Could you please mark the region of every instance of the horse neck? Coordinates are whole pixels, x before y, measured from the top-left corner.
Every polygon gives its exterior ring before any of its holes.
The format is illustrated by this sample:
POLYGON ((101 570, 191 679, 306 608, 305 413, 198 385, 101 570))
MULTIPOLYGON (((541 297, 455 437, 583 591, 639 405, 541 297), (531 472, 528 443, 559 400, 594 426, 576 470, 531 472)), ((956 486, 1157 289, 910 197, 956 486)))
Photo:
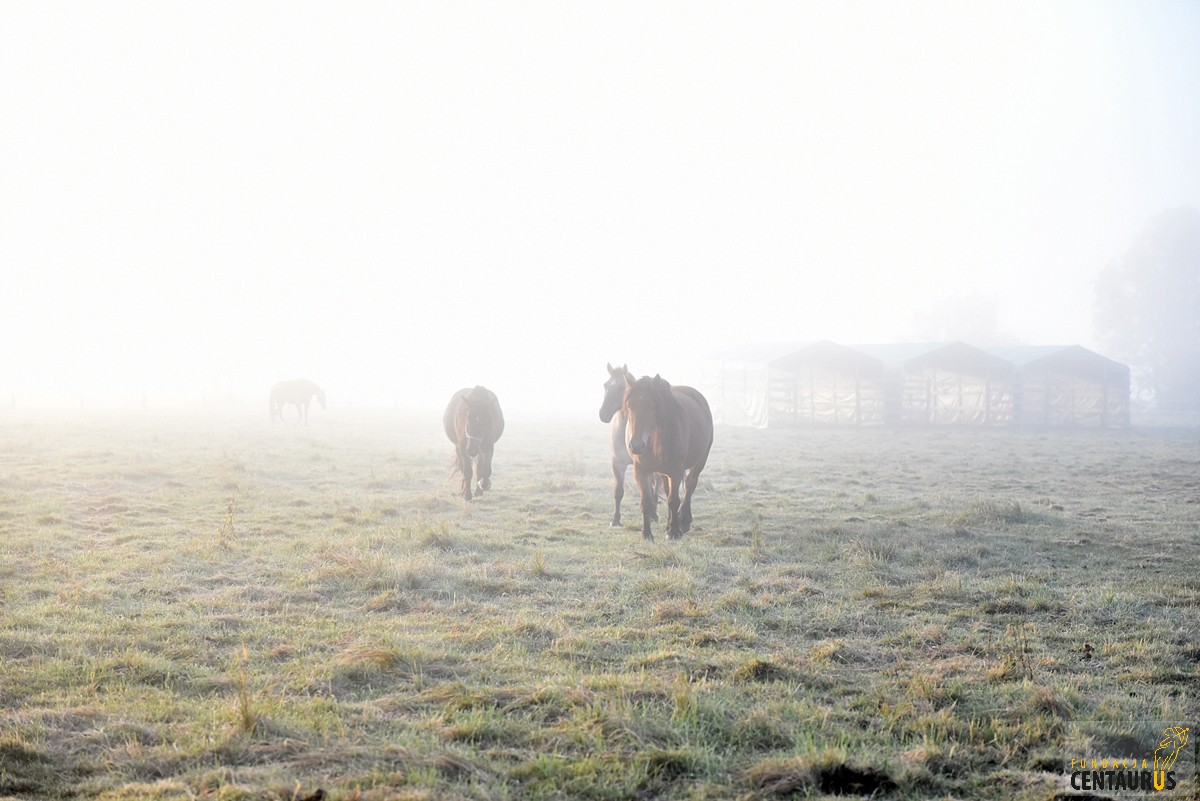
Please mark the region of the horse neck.
POLYGON ((681 453, 686 447, 682 431, 683 411, 680 405, 669 390, 658 398, 657 426, 651 433, 651 440, 656 446, 660 459, 665 458, 668 454, 681 453))

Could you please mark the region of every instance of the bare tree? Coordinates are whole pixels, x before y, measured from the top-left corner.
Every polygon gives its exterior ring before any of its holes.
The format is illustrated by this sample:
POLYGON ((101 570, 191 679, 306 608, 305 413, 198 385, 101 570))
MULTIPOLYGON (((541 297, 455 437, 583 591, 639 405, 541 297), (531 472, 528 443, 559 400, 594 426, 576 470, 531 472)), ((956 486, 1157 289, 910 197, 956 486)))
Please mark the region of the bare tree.
POLYGON ((1200 402, 1200 212, 1188 205, 1167 210, 1154 218, 1134 240, 1124 256, 1102 271, 1095 285, 1094 322, 1100 340, 1113 356, 1130 365, 1137 387, 1163 410, 1183 408, 1194 409, 1200 402))

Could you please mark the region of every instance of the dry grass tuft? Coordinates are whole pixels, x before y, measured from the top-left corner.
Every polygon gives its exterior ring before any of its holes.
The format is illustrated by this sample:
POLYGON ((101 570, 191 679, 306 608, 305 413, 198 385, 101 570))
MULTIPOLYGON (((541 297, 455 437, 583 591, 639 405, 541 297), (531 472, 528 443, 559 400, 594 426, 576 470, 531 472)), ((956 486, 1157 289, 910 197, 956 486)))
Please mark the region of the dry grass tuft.
POLYGON ((757 658, 753 658, 739 665, 730 675, 731 680, 738 682, 764 682, 787 681, 794 679, 794 672, 787 668, 783 667, 772 661, 757 658))

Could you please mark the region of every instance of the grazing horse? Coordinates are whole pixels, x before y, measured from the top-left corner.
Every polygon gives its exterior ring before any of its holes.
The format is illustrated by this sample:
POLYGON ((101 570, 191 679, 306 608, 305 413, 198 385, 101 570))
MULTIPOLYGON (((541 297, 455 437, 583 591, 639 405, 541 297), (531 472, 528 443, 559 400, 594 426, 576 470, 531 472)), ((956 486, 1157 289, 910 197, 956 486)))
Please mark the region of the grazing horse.
POLYGON ((313 397, 316 397, 322 409, 326 409, 326 399, 325 392, 314 383, 305 379, 296 379, 275 384, 270 391, 269 403, 272 423, 277 417, 282 423, 283 419, 283 406, 288 405, 295 405, 298 410, 297 425, 303 420, 306 425, 309 406, 313 397))
MULTIPOLYGON (((611 423, 611 442, 612 456, 611 465, 614 478, 614 514, 610 525, 618 528, 621 524, 621 505, 624 494, 624 481, 627 468, 634 463, 627 447, 626 428, 626 415, 623 409, 623 401, 626 388, 626 376, 633 378, 626 365, 616 368, 607 363, 609 378, 604 385, 605 394, 599 413, 600 420, 605 423, 611 423)), ((657 505, 652 519, 658 521, 657 505)), ((658 484, 656 473, 655 478, 656 488, 658 484)))
POLYGON ((491 488, 492 461, 495 443, 504 431, 504 420, 496 395, 482 386, 460 389, 452 397, 444 413, 443 420, 445 433, 456 448, 456 468, 462 475, 462 491, 464 500, 472 501, 472 472, 477 483, 474 493, 476 497, 491 488))
POLYGON ((712 446, 714 429, 711 411, 705 397, 693 387, 673 386, 659 376, 635 379, 626 374, 623 410, 627 416, 626 431, 627 441, 641 495, 643 518, 643 536, 652 541, 651 518, 657 501, 652 478, 656 473, 664 476, 668 484, 668 537, 676 540, 690 529, 692 497, 712 446), (681 496, 681 486, 686 480, 686 485, 681 496))

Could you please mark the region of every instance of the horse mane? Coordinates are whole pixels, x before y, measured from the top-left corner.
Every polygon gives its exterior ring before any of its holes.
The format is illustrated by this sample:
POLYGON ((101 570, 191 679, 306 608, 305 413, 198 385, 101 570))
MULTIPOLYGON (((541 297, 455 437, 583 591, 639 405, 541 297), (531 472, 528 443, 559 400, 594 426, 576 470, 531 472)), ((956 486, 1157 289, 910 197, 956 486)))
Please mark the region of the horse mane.
POLYGON ((663 441, 663 452, 676 452, 685 447, 687 443, 679 442, 679 426, 665 424, 668 420, 672 422, 679 420, 683 414, 682 408, 672 391, 671 384, 657 374, 650 381, 658 412, 659 431, 658 435, 663 441))
POLYGON ((657 426, 650 435, 660 456, 665 453, 678 451, 687 444, 679 441, 679 426, 671 424, 679 420, 683 414, 683 409, 674 395, 670 383, 657 374, 653 378, 645 376, 632 382, 626 392, 626 402, 634 394, 649 396, 656 408, 657 426))

